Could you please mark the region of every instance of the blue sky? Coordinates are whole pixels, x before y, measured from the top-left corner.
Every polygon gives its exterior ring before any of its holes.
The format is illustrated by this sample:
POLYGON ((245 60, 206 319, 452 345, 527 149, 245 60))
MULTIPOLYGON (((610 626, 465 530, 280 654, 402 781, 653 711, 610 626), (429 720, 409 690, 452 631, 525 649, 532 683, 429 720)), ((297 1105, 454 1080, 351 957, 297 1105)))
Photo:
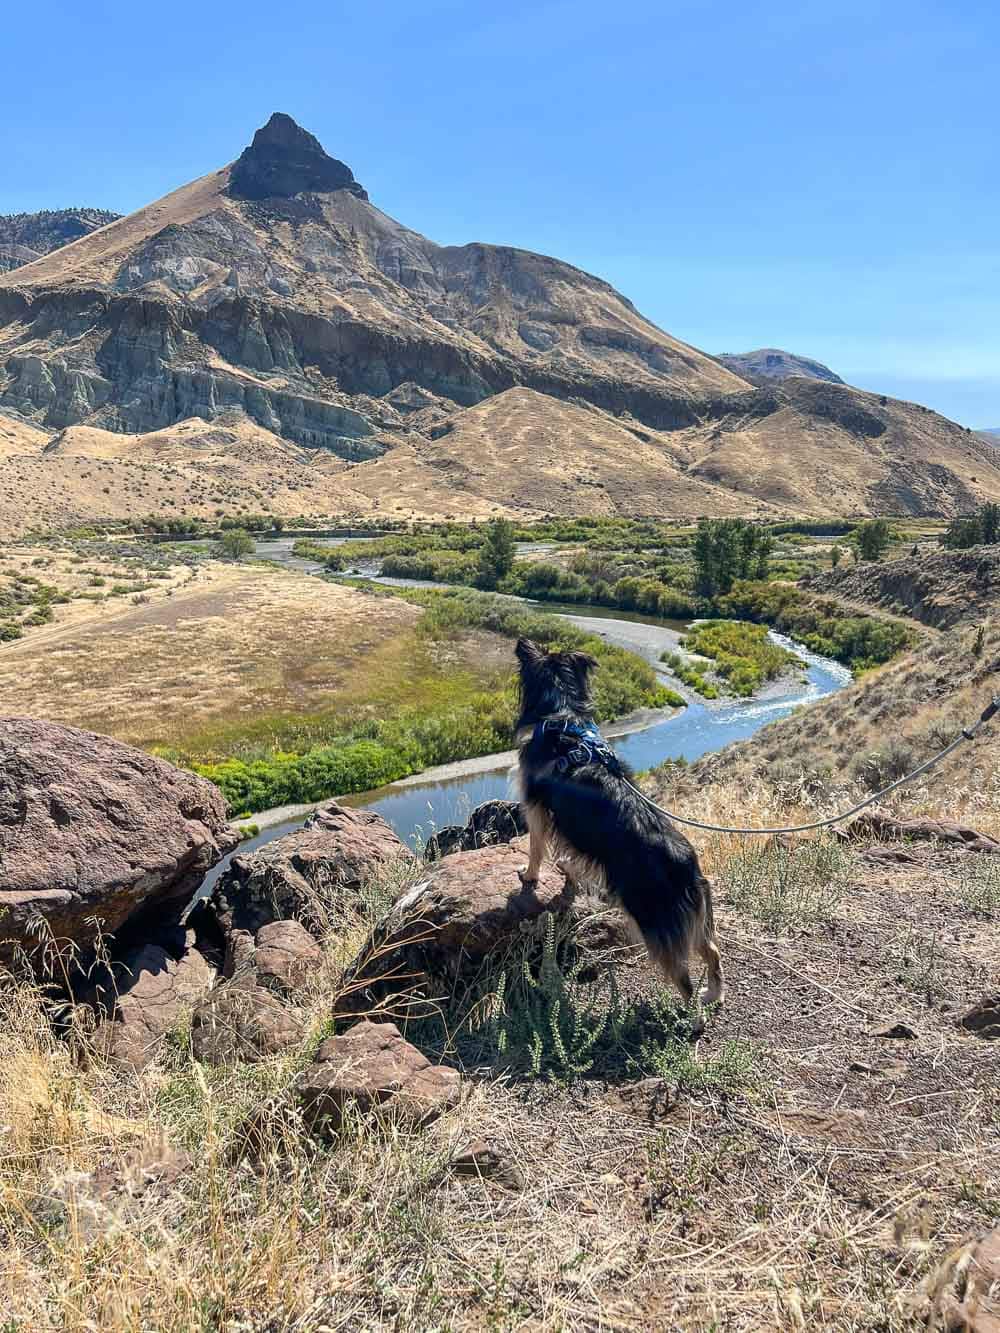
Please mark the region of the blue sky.
POLYGON ((487 240, 548 252, 606 277, 661 327, 711 352, 780 346, 824 360, 857 385, 916 399, 972 426, 1000 426, 1000 261, 998 139, 1000 13, 981 0, 690 2, 631 0, 487 4, 446 0, 399 3, 177 1, 166 6, 51 0, 41 12, 21 5, 5 13, 0 91, 0 212, 89 203, 126 212, 235 157, 272 110, 287 110, 352 167, 379 207, 442 243, 487 240))

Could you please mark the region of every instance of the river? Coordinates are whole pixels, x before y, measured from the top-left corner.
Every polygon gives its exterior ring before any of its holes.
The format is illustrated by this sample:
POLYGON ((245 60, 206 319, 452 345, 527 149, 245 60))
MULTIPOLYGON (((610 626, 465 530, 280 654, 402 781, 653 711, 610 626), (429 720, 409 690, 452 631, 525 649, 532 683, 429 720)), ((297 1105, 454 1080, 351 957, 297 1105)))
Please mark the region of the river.
MULTIPOLYGON (((848 669, 807 649, 771 630, 772 639, 796 652, 805 664, 805 671, 790 673, 751 699, 706 701, 684 690, 689 705, 682 710, 650 711, 604 729, 618 755, 638 772, 680 757, 690 761, 754 734, 760 727, 845 686, 851 679, 848 669)), ((488 799, 513 797, 514 753, 470 759, 427 771, 377 790, 338 798, 345 804, 370 809, 384 817, 403 840, 419 848, 438 828, 465 823, 474 807, 488 799)), ((678 682, 662 670, 660 654, 674 649, 687 626, 683 623, 593 606, 529 603, 636 653, 654 665, 663 680, 675 688, 678 682)), ((246 853, 300 826, 312 806, 268 812, 267 826, 238 848, 246 853)), ((256 541, 256 555, 307 573, 320 573, 322 565, 293 556, 294 535, 256 541)), ((201 888, 203 894, 224 870, 228 858, 211 872, 201 888)), ((385 578, 379 582, 408 586, 444 586, 385 578)), ((363 560, 358 571, 371 578, 375 571, 363 560)), ((327 538, 320 544, 335 546, 348 539, 327 538)), ((538 551, 540 544, 522 544, 525 550, 538 551)))

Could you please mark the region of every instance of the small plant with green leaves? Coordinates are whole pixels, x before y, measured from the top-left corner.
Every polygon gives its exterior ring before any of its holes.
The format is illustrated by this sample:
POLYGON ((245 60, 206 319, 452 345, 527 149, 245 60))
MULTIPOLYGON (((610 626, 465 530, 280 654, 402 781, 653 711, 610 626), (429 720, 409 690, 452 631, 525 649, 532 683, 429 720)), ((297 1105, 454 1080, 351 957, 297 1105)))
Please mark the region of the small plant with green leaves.
POLYGON ((967 854, 962 859, 958 882, 959 894, 963 902, 973 911, 991 917, 1000 915, 1000 864, 995 857, 988 855, 976 855, 967 854))
POLYGON ((720 886, 731 904, 776 931, 795 925, 811 924, 829 918, 840 897, 845 869, 845 854, 839 843, 828 837, 819 837, 790 848, 777 844, 747 844, 729 860, 721 875, 720 886))

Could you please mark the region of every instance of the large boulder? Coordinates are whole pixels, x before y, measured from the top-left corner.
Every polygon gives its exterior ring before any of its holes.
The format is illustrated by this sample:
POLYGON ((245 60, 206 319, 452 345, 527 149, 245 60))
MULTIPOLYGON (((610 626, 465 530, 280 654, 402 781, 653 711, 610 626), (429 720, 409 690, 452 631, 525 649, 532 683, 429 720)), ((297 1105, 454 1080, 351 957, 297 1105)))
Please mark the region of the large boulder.
POLYGON ((346 1108, 353 1107, 361 1114, 376 1109, 407 1128, 420 1128, 457 1104, 461 1094, 461 1078, 455 1069, 433 1064, 422 1053, 404 1039, 394 1024, 362 1021, 345 1034, 329 1038, 320 1045, 313 1063, 299 1076, 296 1085, 306 1123, 318 1132, 334 1132, 340 1128, 346 1108))
POLYGON ((330 927, 329 912, 346 899, 358 899, 364 883, 402 861, 413 861, 413 855, 381 817, 371 811, 350 809, 331 802, 312 814, 301 829, 272 841, 251 852, 235 855, 213 890, 210 907, 225 935, 242 930, 254 935, 265 925, 280 920, 296 920, 318 935, 330 927))
POLYGON ((436 864, 420 882, 402 895, 375 931, 347 973, 342 1007, 353 1014, 368 1011, 392 996, 438 993, 434 979, 450 983, 473 978, 487 955, 495 955, 514 942, 546 912, 559 916, 573 908, 577 890, 551 863, 544 866, 536 884, 524 885, 517 874, 527 861, 524 838, 516 843, 451 854, 436 864))
POLYGON ((238 834, 228 825, 224 798, 213 784, 142 751, 97 734, 25 717, 0 718, 0 967, 26 956, 38 967, 46 966, 54 951, 83 951, 139 914, 155 912, 161 922, 179 914, 184 901, 194 893, 207 871, 238 843, 238 834))
POLYGON ((179 947, 173 951, 162 944, 148 943, 131 951, 113 969, 113 979, 96 990, 91 998, 92 1005, 101 1017, 94 1034, 94 1048, 110 1060, 142 1070, 153 1060, 164 1037, 177 1028, 195 1004, 212 986, 215 979, 215 969, 195 945, 194 932, 179 931, 179 947))

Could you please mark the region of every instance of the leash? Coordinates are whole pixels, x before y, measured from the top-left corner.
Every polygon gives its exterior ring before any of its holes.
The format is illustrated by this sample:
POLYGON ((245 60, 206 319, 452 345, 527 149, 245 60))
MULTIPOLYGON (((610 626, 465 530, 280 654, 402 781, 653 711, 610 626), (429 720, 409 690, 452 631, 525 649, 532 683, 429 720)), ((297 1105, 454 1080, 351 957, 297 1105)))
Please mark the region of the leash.
POLYGON ((994 695, 990 703, 972 726, 963 729, 952 742, 908 774, 847 810, 830 817, 795 826, 764 828, 721 826, 684 817, 659 806, 627 779, 623 779, 633 792, 639 796, 646 805, 673 821, 690 827, 713 832, 742 835, 775 835, 797 833, 829 827, 842 822, 928 771, 965 742, 971 742, 982 728, 1000 711, 1000 695, 994 695))

